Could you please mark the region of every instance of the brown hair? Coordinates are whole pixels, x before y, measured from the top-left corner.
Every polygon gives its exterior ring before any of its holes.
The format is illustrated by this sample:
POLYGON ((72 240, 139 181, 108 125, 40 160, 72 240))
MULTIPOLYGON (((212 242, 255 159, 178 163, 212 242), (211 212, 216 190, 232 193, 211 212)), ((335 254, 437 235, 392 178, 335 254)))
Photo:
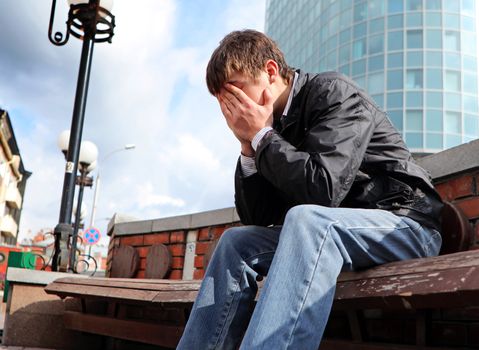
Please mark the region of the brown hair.
POLYGON ((254 30, 243 30, 239 31, 234 31, 224 37, 217 48, 213 52, 208 64, 206 71, 206 81, 209 92, 214 95, 218 94, 227 80, 234 71, 246 74, 249 78, 256 78, 264 68, 266 61, 270 59, 275 61, 279 67, 279 72, 282 78, 288 82, 292 76, 292 69, 288 66, 282 53, 274 41, 262 33, 254 30))

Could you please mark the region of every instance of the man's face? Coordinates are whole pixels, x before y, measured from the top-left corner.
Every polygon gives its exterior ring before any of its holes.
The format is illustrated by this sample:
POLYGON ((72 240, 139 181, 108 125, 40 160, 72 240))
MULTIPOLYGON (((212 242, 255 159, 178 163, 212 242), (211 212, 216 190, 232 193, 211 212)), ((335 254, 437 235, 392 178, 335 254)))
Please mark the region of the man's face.
POLYGON ((264 105, 263 91, 270 85, 267 73, 262 70, 258 77, 254 78, 251 78, 243 73, 239 72, 234 72, 230 77, 227 82, 235 86, 240 89, 251 99, 256 103, 260 105, 264 105))

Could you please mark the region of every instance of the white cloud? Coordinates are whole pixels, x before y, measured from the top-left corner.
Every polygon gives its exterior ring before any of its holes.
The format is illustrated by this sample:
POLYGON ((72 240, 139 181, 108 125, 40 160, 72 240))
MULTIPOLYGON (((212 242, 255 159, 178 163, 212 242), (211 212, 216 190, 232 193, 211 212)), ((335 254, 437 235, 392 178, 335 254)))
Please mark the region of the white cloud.
POLYGON ((152 184, 148 182, 148 183, 137 185, 137 206, 141 209, 152 206, 166 206, 181 207, 185 206, 185 201, 179 198, 174 198, 166 195, 156 194, 154 193, 154 189, 152 184))

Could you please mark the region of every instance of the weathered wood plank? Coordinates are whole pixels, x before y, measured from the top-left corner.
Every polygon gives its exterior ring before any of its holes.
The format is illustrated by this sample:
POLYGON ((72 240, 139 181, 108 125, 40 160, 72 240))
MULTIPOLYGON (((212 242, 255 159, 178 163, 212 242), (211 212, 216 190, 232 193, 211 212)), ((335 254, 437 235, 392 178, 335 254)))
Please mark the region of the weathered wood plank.
POLYGON ((435 272, 443 270, 448 270, 452 268, 472 267, 479 266, 479 250, 474 250, 472 251, 468 251, 434 257, 414 259, 389 263, 368 269, 363 271, 353 272, 344 272, 340 274, 338 281, 346 281, 359 280, 369 278, 374 278, 390 276, 397 276, 420 272, 435 272))
POLYGON ((176 347, 183 332, 183 327, 156 324, 130 320, 116 319, 98 315, 84 314, 79 312, 65 311, 64 316, 65 327, 68 329, 108 336, 116 338, 174 348, 176 347))
MULTIPOLYGON (((437 347, 431 347, 408 345, 399 345, 384 343, 357 343, 350 341, 327 339, 323 339, 320 349, 323 350, 388 350, 437 350, 437 347)), ((454 350, 451 348, 441 347, 440 350, 454 350)))
POLYGON ((336 289, 335 308, 374 308, 419 309, 434 307, 452 307, 475 306, 479 305, 479 279, 477 275, 479 271, 479 266, 474 267, 452 268, 448 270, 433 272, 422 272, 399 276, 391 276, 339 282, 336 289))

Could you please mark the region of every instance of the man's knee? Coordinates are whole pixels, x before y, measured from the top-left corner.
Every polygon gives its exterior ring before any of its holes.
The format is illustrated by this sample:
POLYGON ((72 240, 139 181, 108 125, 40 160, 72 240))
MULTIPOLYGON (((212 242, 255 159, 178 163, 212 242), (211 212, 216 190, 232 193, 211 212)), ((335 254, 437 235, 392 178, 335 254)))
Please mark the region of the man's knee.
POLYGON ((248 226, 244 226, 240 227, 233 227, 225 230, 221 236, 216 249, 228 249, 232 248, 236 250, 243 246, 247 243, 248 230, 248 226))
POLYGON ((303 205, 298 205, 291 208, 288 211, 285 218, 285 222, 298 223, 304 223, 309 221, 318 216, 318 215, 324 207, 316 205, 308 204, 303 205))

